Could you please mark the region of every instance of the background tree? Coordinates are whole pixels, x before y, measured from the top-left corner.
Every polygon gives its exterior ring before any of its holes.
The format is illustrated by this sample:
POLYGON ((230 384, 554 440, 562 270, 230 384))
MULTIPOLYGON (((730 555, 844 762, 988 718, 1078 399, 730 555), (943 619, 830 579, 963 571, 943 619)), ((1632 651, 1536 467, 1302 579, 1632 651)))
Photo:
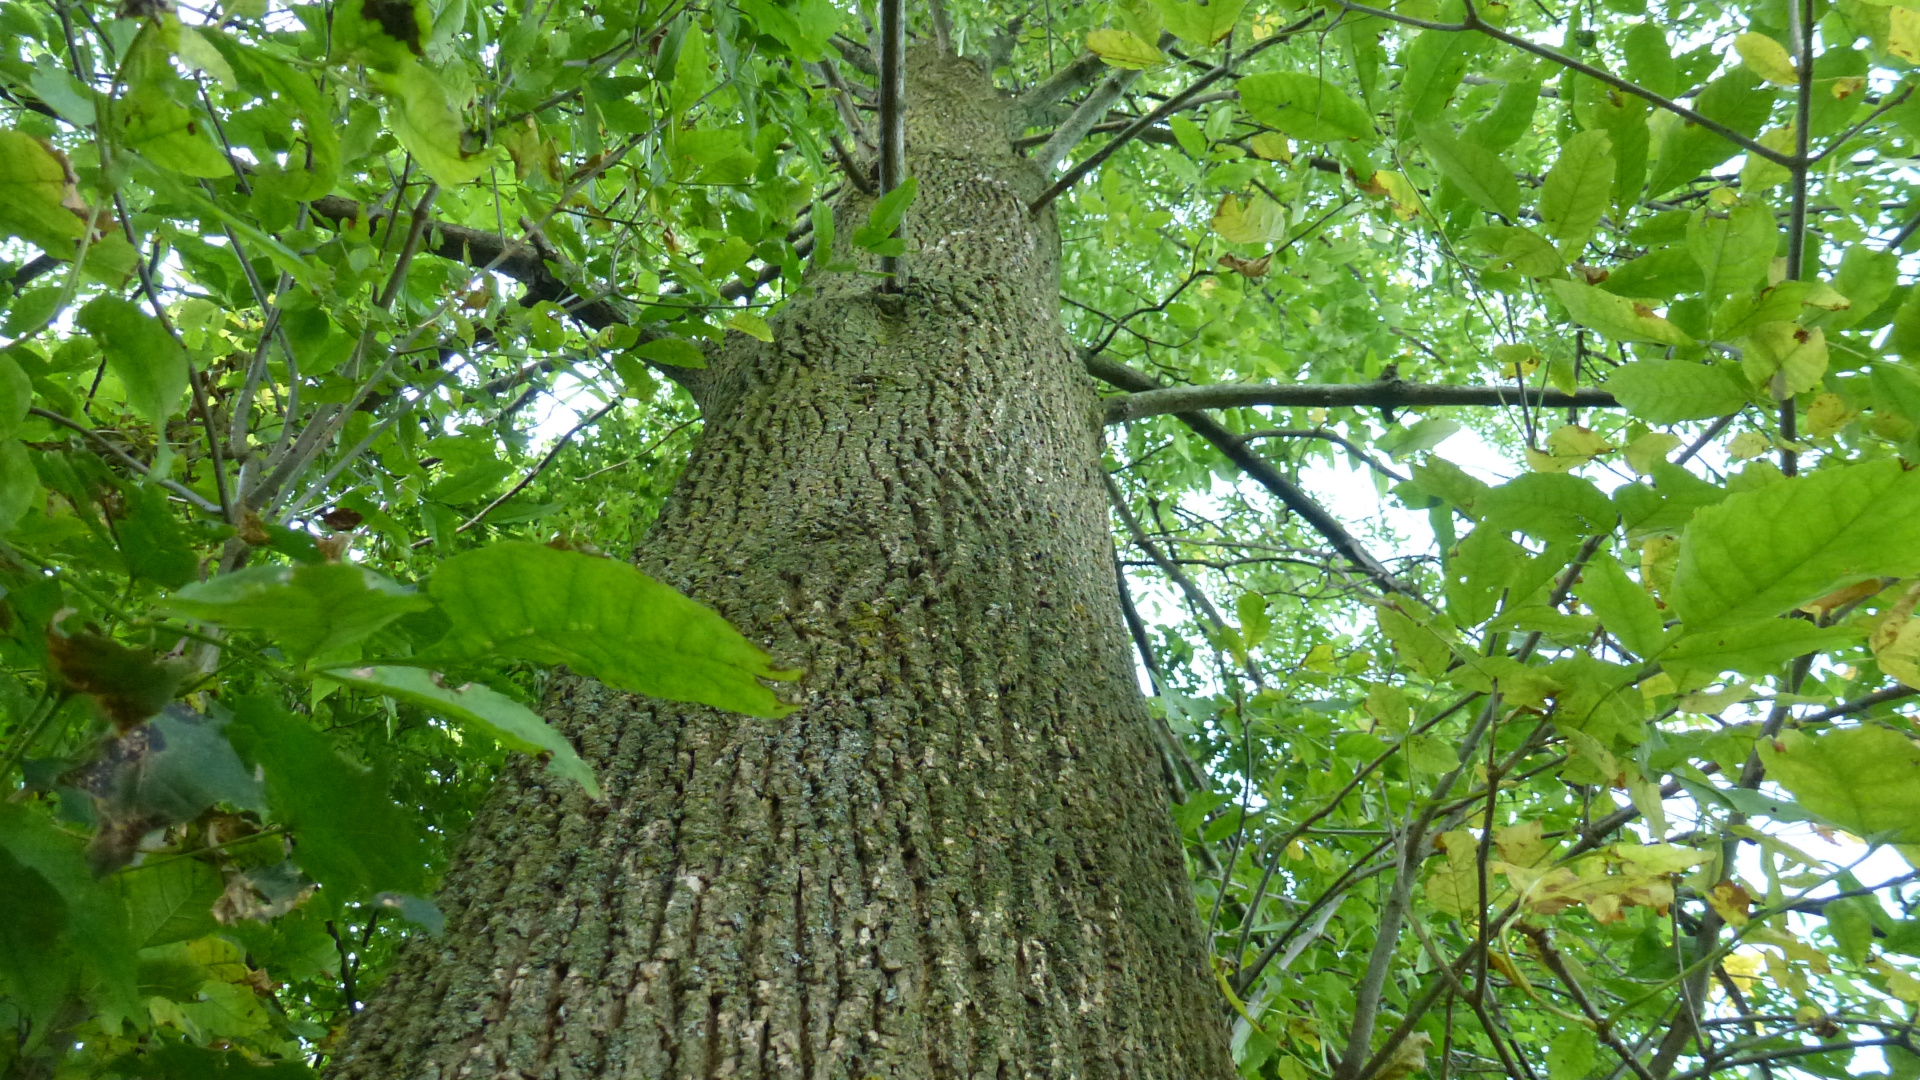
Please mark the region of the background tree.
POLYGON ((1920 12, 1864 0, 1600 5, 1123 0, 1090 7, 721 2, 57 4, 2 0, 0 222, 11 239, 0 358, 0 885, 0 1064, 17 1076, 801 1074, 1374 1077, 1482 1072, 1525 1078, 1918 1074, 1920 749, 1905 703, 1919 679, 1919 309, 1907 265, 1920 12))

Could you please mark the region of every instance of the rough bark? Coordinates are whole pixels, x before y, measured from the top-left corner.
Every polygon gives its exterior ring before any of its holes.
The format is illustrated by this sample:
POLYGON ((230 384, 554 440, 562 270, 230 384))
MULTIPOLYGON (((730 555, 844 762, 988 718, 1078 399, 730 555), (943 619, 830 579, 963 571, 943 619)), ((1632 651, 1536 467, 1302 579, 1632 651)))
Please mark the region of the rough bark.
MULTIPOLYGON (((1057 322, 1055 224, 1026 210, 1045 180, 1012 152, 1004 108, 972 65, 917 50, 910 65, 909 165, 922 186, 910 222, 905 295, 881 295, 870 276, 830 275, 785 309, 773 345, 733 342, 701 385, 704 442, 636 559, 643 568, 716 608, 785 663, 804 668, 800 710, 777 722, 640 699, 570 675, 557 678, 545 711, 602 773, 604 806, 528 767, 511 769, 474 822, 441 896, 446 936, 412 941, 366 1012, 354 1020, 330 1074, 337 1078, 565 1077, 1206 1078, 1232 1075, 1221 1017, 1120 615, 1099 462, 1097 397, 1057 322)), ((839 220, 861 221, 867 205, 855 195, 839 220)))

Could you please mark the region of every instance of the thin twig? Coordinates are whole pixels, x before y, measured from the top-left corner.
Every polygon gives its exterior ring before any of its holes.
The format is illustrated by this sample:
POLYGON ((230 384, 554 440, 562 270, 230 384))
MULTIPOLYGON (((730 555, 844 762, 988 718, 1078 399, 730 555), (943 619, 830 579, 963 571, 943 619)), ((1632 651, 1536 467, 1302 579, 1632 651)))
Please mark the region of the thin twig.
MULTIPOLYGON (((883 198, 905 181, 905 31, 904 0, 879 0, 880 53, 879 98, 880 146, 880 193, 883 198)), ((888 255, 881 258, 880 269, 886 280, 886 291, 899 291, 902 285, 898 257, 888 255)), ((904 222, 893 236, 904 236, 904 222)))

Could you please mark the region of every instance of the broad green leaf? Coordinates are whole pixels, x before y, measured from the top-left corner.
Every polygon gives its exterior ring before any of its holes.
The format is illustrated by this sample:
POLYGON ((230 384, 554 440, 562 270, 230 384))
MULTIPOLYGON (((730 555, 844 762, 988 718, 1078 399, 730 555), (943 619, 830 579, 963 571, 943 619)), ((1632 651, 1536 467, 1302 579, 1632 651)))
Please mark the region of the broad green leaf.
POLYGON ((1632 415, 1651 424, 1668 424, 1682 421, 1715 418, 1737 411, 1750 402, 1750 389, 1738 368, 1728 364, 1711 365, 1679 360, 1640 360, 1615 368, 1604 385, 1632 415))
POLYGON ((1375 135, 1371 113, 1343 90, 1313 75, 1294 73, 1269 73, 1241 78, 1237 84, 1243 107, 1258 120, 1295 138, 1315 142, 1331 142, 1343 140, 1373 141, 1375 135))
POLYGON ((1226 37, 1232 30, 1245 6, 1246 0, 1213 0, 1205 5, 1177 0, 1152 0, 1162 16, 1164 28, 1183 41, 1202 47, 1210 45, 1226 37))
POLYGON ((1400 112, 1406 120, 1415 123, 1437 119, 1451 100, 1480 44, 1480 39, 1473 33, 1427 29, 1421 31, 1406 49, 1405 72, 1400 91, 1400 112))
POLYGON ((1729 208, 1724 216, 1703 208, 1695 212, 1688 225, 1688 247, 1705 276, 1703 290, 1712 299, 1760 284, 1773 258, 1778 240, 1778 231, 1771 208, 1761 203, 1742 201, 1729 208))
MULTIPOLYGON (((1666 127, 1659 141, 1647 194, 1655 198, 1719 165, 1739 150, 1734 144, 1703 127, 1680 120, 1666 127)), ((1757 135, 1772 111, 1774 92, 1761 86, 1759 79, 1744 67, 1734 69, 1714 81, 1694 99, 1695 111, 1745 137, 1757 135)))
POLYGON ((120 74, 126 90, 114 103, 115 128, 125 145, 160 168, 193 178, 219 178, 232 174, 232 167, 219 146, 215 145, 203 114, 175 99, 177 94, 189 98, 191 92, 175 72, 159 19, 144 25, 128 49, 120 74))
POLYGON ((508 541, 458 555, 440 565, 427 588, 452 623, 452 630, 430 652, 435 657, 471 658, 493 654, 563 664, 618 688, 675 700, 692 701, 759 716, 776 717, 792 711, 758 680, 795 678, 798 673, 776 670, 768 657, 713 612, 626 564, 526 542, 508 541))
POLYGON ((1833 286, 1851 302, 1847 309, 1835 312, 1825 320, 1824 325, 1844 329, 1860 322, 1876 311, 1892 294, 1898 279, 1898 252, 1880 250, 1866 244, 1856 244, 1849 247, 1842 258, 1833 286))
POLYGON ((1457 186, 1484 209, 1511 220, 1518 215, 1520 199, 1518 185, 1511 170, 1496 153, 1471 142, 1464 142, 1455 137, 1448 124, 1435 122, 1419 124, 1416 129, 1430 161, 1443 177, 1457 186))
MULTIPOLYGON (((232 52, 247 71, 293 104, 300 117, 302 130, 312 153, 310 165, 304 156, 291 154, 284 164, 270 160, 259 164, 253 183, 256 189, 274 193, 291 200, 311 200, 328 194, 334 187, 341 167, 340 143, 333 126, 333 115, 310 75, 289 65, 284 59, 265 50, 233 43, 223 36, 215 39, 232 52)), ((336 14, 336 28, 341 24, 336 14)))
POLYGON ((1789 729, 1772 740, 1762 739, 1757 747, 1769 778, 1788 790, 1803 808, 1859 836, 1889 839, 1898 844, 1920 844, 1920 786, 1913 779, 1920 771, 1920 748, 1909 738, 1883 727, 1873 725, 1811 734, 1789 729))
POLYGON ((1820 627, 1807 620, 1766 618, 1713 626, 1709 629, 1682 634, 1658 659, 1685 682, 1688 674, 1700 677, 1695 686, 1722 672, 1731 671, 1751 675, 1767 675, 1786 661, 1810 653, 1829 651, 1859 642, 1862 632, 1846 626, 1820 627))
POLYGON ((705 355, 698 345, 682 337, 664 336, 640 343, 631 350, 632 354, 643 359, 670 366, 698 369, 704 369, 707 365, 705 355))
POLYGON ((1532 472, 1480 494, 1475 506, 1486 527, 1522 532, 1545 541, 1570 541, 1612 531, 1617 516, 1606 495, 1587 480, 1566 474, 1532 472))
POLYGON ((131 938, 138 949, 201 937, 220 930, 211 909, 224 890, 223 878, 211 865, 191 856, 165 856, 118 874, 114 879, 126 904, 131 926, 131 938))
POLYGON ((1650 20, 1637 23, 1627 31, 1622 41, 1622 51, 1625 59, 1627 78, 1661 96, 1671 97, 1683 88, 1678 85, 1678 73, 1666 34, 1656 22, 1650 20))
POLYGON ((462 116, 463 109, 444 77, 417 62, 407 62, 391 73, 371 72, 368 80, 389 96, 388 123, 398 140, 441 187, 455 187, 472 181, 485 173, 497 158, 492 149, 477 146, 478 134, 469 130, 462 116))
POLYGON ((128 404, 141 416, 159 428, 173 414, 188 386, 188 356, 158 321, 130 301, 111 295, 97 296, 78 312, 75 322, 98 342, 109 366, 126 389, 128 404))
POLYGON ((172 705, 146 723, 143 752, 125 757, 95 779, 99 797, 116 808, 170 824, 191 821, 214 804, 224 802, 244 810, 264 810, 259 783, 248 773, 222 733, 220 721, 199 715, 181 705, 172 705))
MULTIPOLYGON (((49 889, 64 909, 56 924, 62 933, 57 940, 32 942, 43 959, 67 949, 80 960, 84 979, 93 982, 92 995, 117 1030, 118 1018, 130 1016, 139 1008, 134 979, 134 953, 125 906, 111 886, 96 880, 88 865, 80 839, 56 828, 27 805, 0 801, 0 855, 5 855, 7 865, 0 865, 0 874, 25 880, 21 891, 32 890, 39 915, 48 916, 49 889)), ((23 944, 9 935, 5 944, 18 948, 23 944)))
POLYGON ((81 205, 74 187, 75 178, 65 157, 42 140, 20 131, 0 131, 0 232, 21 238, 55 256, 71 258, 75 243, 85 232, 85 220, 73 209, 81 205))
POLYGON ((1568 279, 1549 281, 1554 293, 1566 307, 1573 320, 1618 341, 1628 342, 1641 341, 1672 345, 1692 344, 1693 339, 1673 324, 1644 305, 1629 298, 1617 296, 1586 284, 1568 279))
POLYGON ((184 588, 161 603, 165 611, 235 630, 258 630, 279 646, 296 664, 349 651, 403 615, 432 607, 428 598, 359 566, 348 564, 318 564, 301 566, 263 565, 231 572, 184 588))
POLYGON ((1526 553, 1502 528, 1477 528, 1451 550, 1445 562, 1445 589, 1448 611, 1458 626, 1475 626, 1492 617, 1517 569, 1526 557, 1526 553))
POLYGON ((1466 236, 1470 243, 1496 258, 1498 266, 1504 265, 1521 274, 1531 277, 1543 277, 1557 274, 1564 269, 1565 262, 1553 244, 1525 226, 1485 225, 1474 228, 1466 236))
POLYGON ((1506 151, 1531 129, 1532 121, 1540 95, 1540 84, 1536 77, 1511 79, 1502 89, 1491 110, 1467 126, 1461 138, 1496 152, 1506 151))
POLYGON ((1273 242, 1283 234, 1286 220, 1284 208, 1272 200, 1260 195, 1244 195, 1226 194, 1220 201, 1212 219, 1213 229, 1225 240, 1231 243, 1264 245, 1273 242))
POLYGON ((1590 560, 1582 572, 1576 593, 1581 602, 1600 618, 1603 628, 1628 650, 1639 657, 1650 657, 1658 653, 1664 642, 1663 618, 1655 601, 1645 588, 1630 578, 1616 559, 1606 553, 1597 553, 1590 560))
POLYGON ((1906 470, 1897 460, 1839 466, 1732 495, 1717 505, 1700 509, 1684 533, 1669 599, 1690 632, 1744 620, 1777 615, 1843 586, 1878 576, 1903 577, 1920 571, 1920 472, 1906 470))
POLYGON ((351 687, 391 697, 452 719, 495 740, 503 746, 543 758, 555 775, 578 782, 594 799, 603 797, 591 770, 562 735, 546 724, 539 716, 510 698, 478 683, 449 688, 437 674, 415 667, 382 666, 328 669, 325 677, 351 687))
POLYGON ((332 905, 366 899, 378 892, 420 893, 426 885, 427 853, 416 819, 389 796, 386 776, 343 758, 322 733, 266 698, 244 698, 235 707, 235 717, 225 729, 236 750, 264 774, 267 798, 274 820, 286 826, 294 838, 293 860, 320 885, 332 905))
POLYGON ((1602 129, 1579 132, 1568 140, 1546 178, 1540 196, 1539 209, 1543 225, 1548 235, 1561 242, 1563 249, 1573 253, 1581 250, 1611 203, 1616 167, 1610 136, 1602 129))
POLYGON ((23 518, 32 506, 40 488, 33 464, 24 444, 16 438, 0 438, 0 535, 5 535, 23 518))
POLYGON ((1682 295, 1700 292, 1704 281, 1701 272, 1691 253, 1682 246, 1656 248, 1644 255, 1614 267, 1599 287, 1617 295, 1637 299, 1672 300, 1682 295))
POLYGON ((11 357, 0 352, 0 440, 18 437, 32 403, 33 391, 30 379, 11 357))
POLYGON ((904 252, 904 240, 894 235, 901 225, 908 209, 917 195, 918 179, 909 175, 899 185, 876 200, 871 208, 867 222, 855 230, 852 236, 853 242, 864 249, 881 254, 897 255, 904 252))
POLYGON ((177 588, 193 580, 198 575, 199 559, 176 520, 165 490, 154 485, 125 489, 126 514, 113 531, 132 577, 169 588, 177 588))

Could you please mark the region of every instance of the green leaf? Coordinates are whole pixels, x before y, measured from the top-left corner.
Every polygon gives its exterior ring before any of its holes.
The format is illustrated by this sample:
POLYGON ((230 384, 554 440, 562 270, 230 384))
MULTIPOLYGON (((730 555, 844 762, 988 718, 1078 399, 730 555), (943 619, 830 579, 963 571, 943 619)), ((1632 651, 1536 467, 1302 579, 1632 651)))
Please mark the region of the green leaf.
POLYGON ((1627 342, 1641 341, 1672 345, 1692 345, 1693 339, 1673 324, 1642 304, 1569 279, 1549 281, 1554 293, 1566 307, 1573 320, 1618 341, 1627 342))
POLYGON ((225 889, 221 875, 212 866, 193 857, 165 856, 114 876, 130 916, 131 938, 138 949, 201 937, 220 930, 211 909, 225 889))
POLYGON ((0 439, 0 535, 4 535, 15 527, 31 508, 40 487, 32 461, 23 443, 17 438, 0 439))
POLYGON ((1622 40, 1622 51, 1625 59, 1627 77, 1638 84, 1662 96, 1671 97, 1683 88, 1678 83, 1678 74, 1665 31, 1655 22, 1650 20, 1637 23, 1629 29, 1622 40))
POLYGON ((1778 240, 1778 230, 1771 208, 1763 204, 1742 201, 1730 208, 1724 217, 1702 209, 1695 212, 1688 224, 1688 248, 1701 268, 1704 278, 1703 291, 1709 299, 1715 299, 1761 283, 1774 256, 1778 240))
POLYGON ((0 352, 0 440, 17 438, 29 414, 34 390, 29 377, 10 356, 0 352))
POLYGON ((121 762, 100 781, 110 787, 103 798, 120 809, 172 823, 191 821, 209 807, 223 802, 244 810, 264 810, 260 785, 247 771, 221 731, 222 723, 175 704, 150 720, 142 730, 138 745, 144 745, 144 751, 121 762))
POLYGON ((1732 495, 1719 504, 1700 509, 1684 533, 1669 598, 1690 631, 1779 614, 1840 587, 1877 576, 1901 577, 1920 571, 1920 474, 1891 459, 1836 467, 1732 495))
POLYGON ((1876 725, 1810 734, 1789 729, 1774 739, 1760 741, 1757 748, 1769 778, 1788 790, 1803 808, 1858 836, 1887 839, 1905 845, 1920 844, 1920 763, 1920 746, 1897 732, 1876 725))
POLYGON ((159 428, 172 415, 188 385, 188 355, 158 322, 131 302, 114 295, 99 295, 80 310, 75 321, 98 342, 110 367, 126 389, 128 402, 135 412, 159 428))
POLYGON ((1401 109, 1404 119, 1416 123, 1437 119, 1451 100, 1479 46, 1478 37, 1474 33, 1427 29, 1420 32, 1406 49, 1406 66, 1401 88, 1401 109))
POLYGON ((1315 76, 1295 73, 1269 73, 1244 77, 1236 84, 1244 108, 1259 121, 1298 139, 1319 142, 1347 140, 1374 141, 1375 133, 1371 114, 1343 90, 1315 76))
POLYGON ((1564 251, 1575 252, 1583 249, 1611 202, 1616 166, 1610 135, 1602 129, 1579 132, 1566 142, 1545 180, 1540 197, 1539 210, 1547 234, 1560 242, 1564 251))
POLYGON ((198 558, 176 520, 165 489, 151 485, 126 489, 126 515, 116 527, 115 534, 130 573, 134 578, 149 581, 167 588, 177 588, 193 580, 198 574, 198 558))
POLYGON ((1233 28, 1246 4, 1246 0, 1213 0, 1205 5, 1175 0, 1153 0, 1161 14, 1165 28, 1183 41, 1202 47, 1210 45, 1224 38, 1233 28))
POLYGON ((129 47, 120 73, 126 92, 114 102, 113 116, 121 142, 159 168, 195 178, 221 178, 233 173, 226 156, 213 141, 204 118, 198 110, 176 101, 176 94, 192 98, 183 81, 173 69, 171 52, 164 40, 161 20, 148 20, 129 47))
POLYGON ((1128 30, 1104 28, 1091 31, 1086 38, 1086 48, 1100 57, 1102 61, 1113 67, 1131 70, 1146 70, 1164 62, 1164 55, 1153 43, 1143 40, 1128 30))
POLYGON ((759 716, 776 717, 792 711, 758 680, 798 677, 773 668, 768 657, 715 613, 626 564, 526 542, 509 541, 459 555, 442 564, 428 584, 429 593, 453 623, 449 635, 431 649, 431 656, 462 658, 499 655, 563 664, 612 686, 673 700, 692 701, 759 716))
POLYGON ((894 235, 901 225, 907 210, 917 194, 917 178, 908 176, 894 189, 879 197, 870 210, 868 221, 854 231, 852 238, 854 243, 864 249, 885 254, 884 248, 899 246, 901 250, 890 252, 898 255, 905 247, 894 235))
POLYGON ((576 781, 596 800, 603 797, 593 773, 563 736, 525 706, 481 684, 472 684, 449 689, 437 674, 415 667, 384 666, 328 669, 325 677, 351 687, 410 703, 479 731, 507 748, 535 755, 547 761, 549 770, 558 776, 576 781))
POLYGON ((187 587, 162 602, 163 610, 230 629, 261 631, 298 664, 316 657, 334 657, 358 645, 399 617, 431 607, 431 601, 410 589, 356 565, 326 563, 302 566, 262 565, 228 573, 187 587))
POLYGON ((1606 291, 1621 296, 1640 299, 1671 300, 1684 294, 1700 292, 1704 281, 1701 272, 1691 253, 1682 246, 1658 248, 1614 268, 1598 286, 1606 291))
POLYGON ((1663 617, 1653 597, 1637 582, 1633 581, 1615 558, 1607 553, 1596 553, 1583 570, 1575 592, 1580 601, 1598 616, 1604 629, 1635 656, 1646 658, 1659 652, 1664 642, 1663 617))
POLYGON ((706 356, 699 346, 684 338, 669 336, 663 336, 639 344, 630 351, 635 356, 664 365, 694 369, 704 369, 706 365, 706 356))
POLYGON ((19 131, 0 131, 0 233, 19 237, 58 257, 73 258, 74 244, 85 232, 85 221, 68 206, 69 198, 78 203, 72 171, 65 157, 42 140, 19 131))
POLYGON ((1659 660, 1685 682, 1690 675, 1702 682, 1726 670, 1751 675, 1767 675, 1784 662, 1806 654, 1833 650, 1859 642, 1862 632, 1847 626, 1821 627, 1802 619, 1765 618, 1729 624, 1723 623, 1704 630, 1689 632, 1675 640, 1659 660))
POLYGON ((510 463, 497 459, 476 463, 438 481, 426 490, 425 498, 452 505, 475 501, 493 492, 504 479, 515 471, 510 463))
POLYGON ((460 105, 443 78, 421 64, 409 61, 392 73, 370 72, 368 81, 391 98, 387 118, 393 133, 433 179, 443 187, 455 187, 475 180, 489 169, 497 157, 491 148, 483 149, 472 143, 474 136, 465 124, 460 105))
POLYGON ((1553 1037, 1546 1054, 1549 1080, 1585 1080, 1592 1071, 1597 1059, 1596 1039, 1590 1031, 1575 1025, 1570 1025, 1553 1037))
POLYGON ((343 0, 333 17, 333 47, 342 58, 355 60, 378 72, 394 72, 424 53, 425 38, 433 23, 431 10, 426 0, 343 0))
MULTIPOLYGON (((1656 198, 1722 163, 1739 151, 1734 144, 1703 127, 1683 120, 1665 128, 1658 147, 1646 195, 1656 198)), ((1750 70, 1739 66, 1711 83, 1694 100, 1696 112, 1746 137, 1755 137, 1770 115, 1775 96, 1750 70)))
POLYGON ((29 876, 27 889, 36 891, 41 915, 45 917, 47 896, 40 883, 57 895, 64 908, 63 933, 58 940, 38 942, 42 957, 63 946, 80 960, 83 980, 92 984, 91 995, 112 1029, 118 1029, 118 1017, 131 1016, 139 1007, 136 994, 134 956, 126 909, 115 891, 92 876, 78 838, 57 829, 26 805, 0 802, 0 853, 10 858, 11 867, 0 866, 0 875, 29 876))
POLYGON ((1503 529, 1482 527, 1474 530, 1450 552, 1445 564, 1445 589, 1448 611, 1458 626, 1475 626, 1492 617, 1513 575, 1527 554, 1503 529))
POLYGON ((1475 508, 1482 516, 1483 528, 1490 526, 1507 531, 1519 531, 1545 541, 1572 541, 1591 535, 1609 533, 1615 526, 1616 514, 1608 498, 1588 480, 1563 473, 1528 473, 1479 495, 1475 508))
POLYGON ((264 772, 266 793, 275 820, 285 825, 295 838, 293 859, 337 903, 363 900, 378 892, 419 893, 425 889, 427 852, 414 817, 391 799, 385 777, 341 757, 326 737, 267 698, 243 698, 226 733, 240 754, 264 772))
POLYGON ((1682 421, 1714 418, 1732 413, 1750 403, 1750 391, 1739 369, 1730 365, 1708 365, 1682 360, 1641 360, 1615 368, 1604 385, 1632 415, 1651 424, 1669 424, 1682 421))
POLYGON ((1418 124, 1416 130, 1430 161, 1442 176, 1456 185, 1484 209, 1510 219, 1518 215, 1520 197, 1517 183, 1511 170, 1496 153, 1471 142, 1463 142, 1455 137, 1449 125, 1437 122, 1418 124))
POLYGON ((1834 287, 1851 302, 1848 308, 1835 312, 1826 319, 1825 324, 1840 329, 1855 325, 1874 313, 1891 295, 1897 284, 1899 255, 1893 251, 1883 251, 1865 244, 1854 244, 1845 251, 1835 278, 1834 287))

